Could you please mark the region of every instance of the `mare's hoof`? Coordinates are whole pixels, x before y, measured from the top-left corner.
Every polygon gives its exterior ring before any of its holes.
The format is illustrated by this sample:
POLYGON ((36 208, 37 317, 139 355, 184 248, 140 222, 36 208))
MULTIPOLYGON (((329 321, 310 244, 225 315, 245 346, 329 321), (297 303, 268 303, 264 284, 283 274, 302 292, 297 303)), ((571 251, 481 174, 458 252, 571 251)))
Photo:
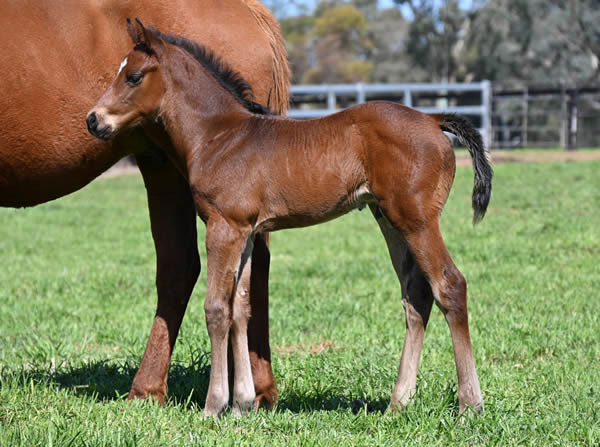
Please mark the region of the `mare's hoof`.
POLYGON ((273 408, 278 398, 278 394, 274 386, 268 390, 261 393, 257 393, 256 397, 254 400, 254 410, 257 411, 262 407, 264 407, 269 410, 273 408))
POLYGON ((133 385, 127 397, 127 400, 146 400, 151 399, 158 402, 162 407, 166 401, 167 395, 166 391, 155 389, 143 389, 133 385))

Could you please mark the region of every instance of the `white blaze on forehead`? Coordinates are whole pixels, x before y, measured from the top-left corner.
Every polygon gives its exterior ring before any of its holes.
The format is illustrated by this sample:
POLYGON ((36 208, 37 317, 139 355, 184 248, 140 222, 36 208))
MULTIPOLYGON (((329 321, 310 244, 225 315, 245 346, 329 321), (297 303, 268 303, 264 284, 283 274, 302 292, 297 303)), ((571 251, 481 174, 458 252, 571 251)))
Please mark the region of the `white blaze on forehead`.
POLYGON ((121 73, 122 69, 126 66, 128 61, 127 57, 125 57, 125 58, 120 65, 117 75, 117 76, 121 73))

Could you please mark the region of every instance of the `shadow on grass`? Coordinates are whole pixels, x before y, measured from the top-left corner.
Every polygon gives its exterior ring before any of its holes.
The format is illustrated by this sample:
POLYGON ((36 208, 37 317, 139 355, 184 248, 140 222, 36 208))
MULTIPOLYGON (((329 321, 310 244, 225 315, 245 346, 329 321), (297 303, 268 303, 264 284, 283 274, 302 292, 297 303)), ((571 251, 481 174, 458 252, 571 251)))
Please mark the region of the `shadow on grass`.
MULTIPOLYGON (((129 360, 122 363, 117 363, 100 360, 81 365, 52 368, 37 366, 18 371, 4 369, 0 369, 0 377, 3 381, 10 378, 16 381, 21 386, 25 386, 31 383, 49 386, 67 390, 77 396, 88 396, 99 402, 112 401, 126 398, 138 368, 138 364, 129 360)), ((203 355, 188 365, 173 363, 170 368, 168 381, 169 403, 176 405, 182 404, 189 406, 203 407, 208 389, 210 366, 203 355)))
POLYGON ((347 409, 351 409, 355 415, 362 412, 373 413, 384 413, 388 406, 390 400, 384 399, 349 399, 345 396, 340 396, 333 393, 327 393, 316 396, 314 394, 310 395, 306 395, 301 393, 293 392, 281 396, 277 404, 277 410, 290 411, 295 413, 315 411, 334 411, 347 409))
MULTIPOLYGON (((282 395, 277 405, 278 410, 288 410, 295 413, 315 411, 331 411, 349 409, 355 414, 382 414, 388 411, 391 396, 379 396, 375 398, 367 397, 353 400, 347 396, 341 396, 336 394, 335 390, 327 391, 316 394, 310 391, 306 394, 296 391, 289 391, 282 395)), ((403 415, 410 418, 412 414, 433 414, 449 412, 456 418, 459 414, 459 405, 456 386, 451 384, 440 392, 435 399, 424 398, 417 393, 416 397, 412 399, 406 408, 394 413, 403 415)))
MULTIPOLYGON (((47 367, 35 367, 20 371, 0 369, 0 381, 13 380, 24 387, 31 383, 55 387, 66 390, 77 396, 90 397, 99 402, 115 401, 126 398, 139 365, 132 360, 119 363, 100 360, 76 367, 64 366, 53 369, 47 367)), ((389 398, 373 398, 353 399, 331 390, 317 394, 309 392, 305 394, 296 390, 287 392, 281 396, 277 404, 277 411, 289 411, 295 413, 318 411, 334 411, 349 409, 355 414, 364 413, 385 413, 389 403, 389 398)), ((202 353, 192 356, 191 365, 175 363, 170 366, 168 384, 169 390, 168 405, 182 405, 186 408, 203 409, 206 397, 210 375, 210 353, 202 353)))

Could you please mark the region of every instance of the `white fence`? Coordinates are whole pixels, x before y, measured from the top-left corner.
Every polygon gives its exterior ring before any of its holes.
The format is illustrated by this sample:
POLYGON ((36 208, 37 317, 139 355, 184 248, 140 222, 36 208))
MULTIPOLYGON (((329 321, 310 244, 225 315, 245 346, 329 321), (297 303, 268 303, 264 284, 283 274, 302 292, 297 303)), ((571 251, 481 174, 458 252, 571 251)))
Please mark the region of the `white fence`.
MULTIPOLYGON (((292 101, 292 107, 288 112, 288 116, 297 119, 306 119, 322 117, 340 110, 339 103, 341 97, 345 103, 349 102, 358 104, 366 102, 372 96, 380 97, 401 98, 401 102, 405 105, 413 107, 413 97, 420 94, 433 93, 440 96, 435 107, 419 107, 417 103, 415 108, 426 113, 454 113, 462 115, 477 116, 481 124, 479 128, 486 146, 490 147, 491 141, 491 115, 492 93, 491 84, 488 80, 477 83, 421 84, 336 84, 314 85, 295 85, 291 87, 292 101), (459 94, 465 92, 480 92, 481 99, 479 105, 449 105, 448 96, 459 94), (295 104, 303 103, 305 98, 323 98, 322 102, 326 102, 326 108, 311 108, 307 103, 295 108, 295 104)), ((309 101, 314 103, 320 101, 309 101)))

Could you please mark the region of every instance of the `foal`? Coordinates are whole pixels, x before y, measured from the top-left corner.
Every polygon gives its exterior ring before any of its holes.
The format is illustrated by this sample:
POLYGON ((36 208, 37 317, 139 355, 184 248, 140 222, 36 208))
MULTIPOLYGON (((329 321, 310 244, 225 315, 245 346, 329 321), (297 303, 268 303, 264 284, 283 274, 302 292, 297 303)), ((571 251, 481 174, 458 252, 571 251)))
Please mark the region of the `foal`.
POLYGON ((249 360, 246 328, 249 315, 248 296, 235 288, 241 277, 247 274, 255 233, 317 224, 337 217, 357 207, 369 206, 383 232, 396 273, 400 279, 407 328, 398 377, 391 399, 391 409, 404 407, 415 392, 417 369, 426 325, 434 300, 441 309, 450 328, 456 362, 460 411, 468 406, 478 411, 484 407, 474 363, 467 319, 466 281, 449 256, 440 231, 439 218, 454 179, 455 159, 452 145, 442 130, 454 133, 467 147, 473 159, 476 180, 473 193, 474 222, 483 218, 490 198, 492 172, 479 133, 464 119, 451 115, 428 115, 391 102, 369 102, 318 120, 296 121, 263 114, 264 110, 252 101, 250 87, 235 73, 221 63, 208 50, 188 40, 164 34, 139 22, 127 25, 135 46, 126 57, 114 82, 86 118, 90 133, 105 140, 138 124, 161 145, 188 180, 199 216, 206 224, 206 244, 208 260, 208 285, 205 306, 206 320, 212 348, 210 383, 205 408, 206 414, 216 416, 226 409, 228 402, 227 344, 230 328, 235 365, 233 403, 235 414, 250 409, 255 397, 249 360))

